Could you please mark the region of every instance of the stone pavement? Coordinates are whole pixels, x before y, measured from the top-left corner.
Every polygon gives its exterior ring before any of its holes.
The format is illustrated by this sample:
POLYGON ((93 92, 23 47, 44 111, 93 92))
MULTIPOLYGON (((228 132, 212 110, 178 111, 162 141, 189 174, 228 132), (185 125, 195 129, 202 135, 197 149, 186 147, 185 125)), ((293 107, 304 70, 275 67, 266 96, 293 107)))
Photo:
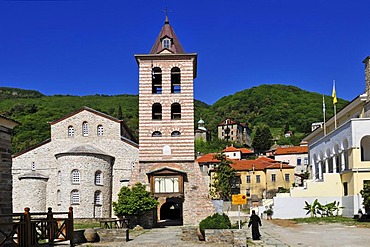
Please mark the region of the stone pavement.
POLYGON ((262 236, 260 241, 253 241, 249 240, 248 246, 300 246, 304 247, 317 246, 323 247, 338 246, 349 246, 351 247, 370 246, 370 228, 362 228, 335 223, 323 224, 301 224, 291 227, 284 227, 271 223, 271 221, 263 220, 262 223, 263 225, 260 230, 262 236))
MULTIPOLYGON (((363 246, 370 246, 370 228, 361 228, 334 223, 326 224, 300 224, 290 227, 283 227, 275 224, 267 220, 262 220, 263 225, 260 230, 262 236, 260 241, 253 241, 248 238, 248 246, 276 246, 280 247, 287 246, 295 246, 304 247, 317 246, 321 247, 340 246, 348 246, 352 247, 363 246)), ((131 236, 129 242, 109 243, 86 243, 78 246, 101 247, 116 247, 120 246, 129 247, 169 247, 173 246, 180 247, 190 246, 201 247, 207 246, 222 247, 231 247, 231 245, 209 243, 202 241, 185 241, 181 240, 182 231, 180 226, 168 226, 168 227, 149 229, 151 230, 144 230, 142 234, 137 236, 131 236)), ((247 238, 251 236, 249 230, 247 238)))

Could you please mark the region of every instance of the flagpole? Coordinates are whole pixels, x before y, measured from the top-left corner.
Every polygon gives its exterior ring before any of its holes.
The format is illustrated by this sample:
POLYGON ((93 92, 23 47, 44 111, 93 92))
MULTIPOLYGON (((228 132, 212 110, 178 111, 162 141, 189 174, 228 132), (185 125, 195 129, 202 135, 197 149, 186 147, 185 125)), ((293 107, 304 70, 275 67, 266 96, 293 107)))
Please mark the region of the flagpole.
POLYGON ((324 94, 323 96, 323 119, 324 125, 323 123, 324 131, 324 136, 326 136, 326 110, 325 103, 324 94))
POLYGON ((333 80, 333 86, 332 93, 333 103, 334 111, 334 115, 335 129, 337 128, 337 124, 336 111, 336 107, 337 99, 335 87, 335 80, 333 80))

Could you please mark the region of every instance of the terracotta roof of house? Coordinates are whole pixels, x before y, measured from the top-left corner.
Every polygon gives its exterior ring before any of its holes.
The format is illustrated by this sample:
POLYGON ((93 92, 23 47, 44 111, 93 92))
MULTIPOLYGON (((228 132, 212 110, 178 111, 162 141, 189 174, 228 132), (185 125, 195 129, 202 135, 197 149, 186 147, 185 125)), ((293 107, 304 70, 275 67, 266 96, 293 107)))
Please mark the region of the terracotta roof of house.
POLYGON ((230 166, 233 168, 238 171, 247 170, 256 170, 275 169, 281 168, 286 169, 294 169, 294 166, 291 166, 268 158, 264 159, 258 158, 255 160, 235 160, 230 166))
POLYGON ((230 147, 226 147, 223 151, 224 152, 234 152, 239 151, 243 154, 253 154, 254 152, 246 148, 236 148, 233 146, 228 146, 230 147))
POLYGON ((238 149, 233 146, 228 146, 230 147, 226 147, 223 151, 224 152, 232 152, 241 151, 238 149))
POLYGON ((170 25, 169 22, 168 16, 166 16, 165 23, 160 32, 150 52, 150 54, 158 54, 162 52, 163 50, 167 50, 174 54, 185 54, 185 53, 173 29, 170 25), (171 40, 171 44, 170 48, 163 48, 162 45, 162 40, 167 37, 171 40))
POLYGON ((255 153, 251 150, 246 148, 241 148, 239 149, 242 153, 243 154, 252 154, 255 153))
POLYGON ((217 154, 215 153, 208 153, 210 154, 206 154, 202 156, 195 160, 199 163, 218 163, 221 161, 213 157, 217 154))
POLYGON ((308 146, 295 146, 291 147, 280 147, 276 149, 275 154, 275 155, 279 155, 296 154, 301 154, 308 153, 308 146))
POLYGON ((227 119, 218 124, 219 125, 226 125, 226 121, 229 122, 227 123, 231 125, 238 124, 240 123, 238 121, 234 121, 230 119, 227 119))

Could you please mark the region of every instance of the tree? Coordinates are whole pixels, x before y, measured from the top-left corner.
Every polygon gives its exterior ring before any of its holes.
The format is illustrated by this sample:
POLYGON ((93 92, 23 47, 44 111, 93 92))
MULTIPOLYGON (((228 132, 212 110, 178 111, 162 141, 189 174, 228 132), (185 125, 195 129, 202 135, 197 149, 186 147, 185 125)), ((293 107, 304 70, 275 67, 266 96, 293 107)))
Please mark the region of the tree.
POLYGON ((212 191, 214 195, 225 201, 229 201, 231 196, 231 190, 232 188, 231 181, 235 181, 235 177, 236 173, 234 169, 230 167, 230 161, 226 160, 226 156, 222 154, 218 154, 214 156, 216 157, 215 158, 221 161, 220 162, 216 167, 214 180, 212 185, 213 189, 212 191))
POLYGON ((365 182, 364 185, 363 189, 360 192, 360 193, 363 198, 363 205, 365 209, 365 211, 367 214, 370 213, 370 182, 365 182))
POLYGON ((118 201, 113 203, 113 207, 115 215, 119 216, 126 215, 141 215, 145 212, 156 208, 158 204, 157 200, 155 199, 149 191, 146 191, 145 186, 140 183, 136 183, 131 189, 126 186, 122 187, 118 195, 118 201))
POLYGON ((252 142, 252 146, 257 154, 259 154, 265 151, 270 149, 270 148, 273 144, 273 138, 269 128, 266 124, 260 124, 256 126, 256 131, 252 142))

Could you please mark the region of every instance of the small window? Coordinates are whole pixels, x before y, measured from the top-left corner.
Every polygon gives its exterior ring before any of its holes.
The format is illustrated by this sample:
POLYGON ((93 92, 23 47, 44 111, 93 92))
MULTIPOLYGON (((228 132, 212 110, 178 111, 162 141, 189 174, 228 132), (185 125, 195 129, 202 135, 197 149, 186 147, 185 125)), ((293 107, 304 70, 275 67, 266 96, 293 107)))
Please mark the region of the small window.
POLYGON ((102 172, 100 171, 96 171, 95 174, 95 183, 96 185, 100 185, 104 184, 102 182, 102 172))
POLYGON ((256 183, 260 183, 260 175, 256 175, 256 183))
POLYGON ((80 182, 80 174, 79 170, 75 170, 77 169, 73 170, 71 176, 72 174, 72 184, 79 184, 80 182))
POLYGON ((285 174, 285 181, 288 182, 290 181, 290 174, 285 174))
POLYGON ((89 132, 88 127, 88 123, 87 122, 83 122, 82 127, 82 135, 84 136, 88 136, 89 132))
POLYGON ((170 47, 171 40, 167 38, 166 38, 162 41, 163 47, 164 48, 165 48, 169 49, 170 47))
POLYGON ((72 126, 68 126, 68 137, 73 137, 74 135, 74 127, 72 126))
POLYGON ((162 92, 162 72, 160 68, 156 67, 152 69, 152 93, 155 94, 161 94, 162 92))
POLYGON ((162 135, 163 134, 159 131, 155 131, 152 133, 152 137, 161 137, 162 135))
POLYGON ((171 93, 181 93, 181 78, 180 69, 177 67, 175 67, 171 69, 171 93))
POLYGON ((250 189, 246 189, 246 196, 249 197, 250 197, 251 193, 250 195, 250 189))
POLYGON ((152 119, 155 120, 161 120, 162 118, 162 107, 160 103, 154 103, 152 107, 152 119))
POLYGON ((251 179, 250 175, 247 175, 246 178, 246 183, 251 183, 251 179))
POLYGON ((79 204, 80 202, 80 195, 78 190, 72 190, 71 195, 71 204, 79 204))
POLYGON ((98 125, 97 128, 97 135, 99 136, 103 136, 103 126, 102 125, 98 125))
POLYGON ((272 182, 276 182, 276 174, 271 174, 271 180, 272 182))
POLYGON ((306 156, 304 159, 304 165, 308 165, 308 158, 306 156))
POLYGON ((344 196, 348 196, 348 183, 346 182, 343 183, 344 196))
POLYGON ((297 158, 297 165, 301 165, 301 158, 297 158))
POLYGON ((101 191, 95 191, 94 196, 94 204, 97 205, 102 205, 102 196, 101 191))
POLYGON ((181 135, 182 134, 178 131, 174 131, 171 133, 171 137, 176 137, 181 135))
POLYGON ((171 106, 171 119, 181 119, 181 107, 179 103, 173 103, 171 106))
POLYGON ((61 191, 59 190, 57 190, 57 205, 61 205, 61 191))

